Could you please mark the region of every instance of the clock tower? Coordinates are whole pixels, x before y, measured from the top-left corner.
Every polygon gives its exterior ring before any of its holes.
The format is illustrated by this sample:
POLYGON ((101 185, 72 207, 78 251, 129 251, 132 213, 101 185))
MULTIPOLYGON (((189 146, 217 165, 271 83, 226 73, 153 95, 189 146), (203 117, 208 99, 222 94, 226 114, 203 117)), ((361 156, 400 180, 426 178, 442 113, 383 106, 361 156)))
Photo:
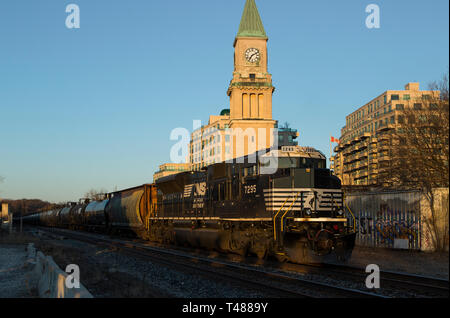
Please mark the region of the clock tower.
POLYGON ((230 83, 227 93, 230 98, 230 128, 243 128, 241 129, 253 128, 260 131, 265 128, 266 132, 266 142, 262 141, 258 141, 258 149, 271 147, 270 129, 274 128, 276 123, 272 118, 272 95, 275 89, 272 84, 272 76, 268 72, 268 56, 267 45, 268 39, 256 5, 254 0, 246 0, 245 6, 238 32, 234 42, 234 68, 233 77, 230 83))

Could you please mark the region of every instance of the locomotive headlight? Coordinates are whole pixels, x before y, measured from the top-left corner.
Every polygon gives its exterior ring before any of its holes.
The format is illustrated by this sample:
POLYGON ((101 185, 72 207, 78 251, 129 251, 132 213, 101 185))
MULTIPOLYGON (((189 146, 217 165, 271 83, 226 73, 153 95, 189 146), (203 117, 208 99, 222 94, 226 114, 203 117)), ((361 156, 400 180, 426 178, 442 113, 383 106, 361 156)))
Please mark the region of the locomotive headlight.
POLYGON ((303 210, 306 215, 310 216, 311 214, 311 209, 310 208, 306 208, 303 210))
POLYGON ((337 211, 338 215, 342 216, 344 213, 345 212, 341 209, 340 209, 337 211))

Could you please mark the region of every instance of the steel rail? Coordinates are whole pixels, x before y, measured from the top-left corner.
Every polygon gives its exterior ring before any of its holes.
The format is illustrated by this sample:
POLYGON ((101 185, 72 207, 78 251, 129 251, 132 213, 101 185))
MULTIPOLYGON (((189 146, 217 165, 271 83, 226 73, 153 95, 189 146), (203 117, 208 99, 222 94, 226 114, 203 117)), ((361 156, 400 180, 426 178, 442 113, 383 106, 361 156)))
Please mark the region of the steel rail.
POLYGON ((324 297, 344 298, 348 297, 355 298, 388 298, 381 295, 350 288, 341 287, 333 285, 290 276, 284 274, 271 272, 234 263, 188 254, 188 253, 154 247, 133 242, 125 241, 121 239, 107 239, 99 237, 90 233, 84 233, 69 231, 65 229, 45 228, 38 228, 41 230, 93 244, 114 247, 129 253, 146 258, 165 265, 181 267, 183 269, 189 268, 199 274, 207 274, 217 276, 246 284, 252 286, 256 290, 262 292, 261 288, 267 290, 269 294, 286 297, 306 298, 321 297, 311 295, 311 291, 316 294, 320 294, 324 297), (214 269, 208 268, 204 266, 200 268, 199 264, 206 265, 214 269), (255 275, 263 281, 255 280, 255 275), (185 261, 179 262, 180 258, 185 261), (223 270, 228 269, 228 273, 223 270), (164 255, 165 259, 160 258, 164 255), (297 289, 306 289, 301 291, 297 289), (268 283, 272 280, 272 284, 268 283), (237 274, 239 271, 241 275, 237 274))

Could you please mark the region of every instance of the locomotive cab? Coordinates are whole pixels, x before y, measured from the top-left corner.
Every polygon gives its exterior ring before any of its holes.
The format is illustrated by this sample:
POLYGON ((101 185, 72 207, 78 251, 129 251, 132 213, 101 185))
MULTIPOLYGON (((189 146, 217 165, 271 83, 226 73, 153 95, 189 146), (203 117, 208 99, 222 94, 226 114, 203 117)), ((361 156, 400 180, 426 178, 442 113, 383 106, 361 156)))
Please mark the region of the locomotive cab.
POLYGON ((278 168, 275 173, 269 176, 269 187, 264 190, 267 209, 271 211, 273 220, 274 240, 278 249, 282 254, 287 253, 290 259, 296 258, 300 262, 310 262, 314 257, 305 258, 304 251, 312 251, 315 256, 323 256, 336 252, 339 259, 348 259, 354 246, 355 234, 348 226, 349 223, 344 211, 343 193, 341 189, 341 183, 338 177, 332 175, 330 170, 326 168, 326 158, 321 152, 310 147, 290 146, 274 150, 265 155, 264 161, 278 160, 278 168))

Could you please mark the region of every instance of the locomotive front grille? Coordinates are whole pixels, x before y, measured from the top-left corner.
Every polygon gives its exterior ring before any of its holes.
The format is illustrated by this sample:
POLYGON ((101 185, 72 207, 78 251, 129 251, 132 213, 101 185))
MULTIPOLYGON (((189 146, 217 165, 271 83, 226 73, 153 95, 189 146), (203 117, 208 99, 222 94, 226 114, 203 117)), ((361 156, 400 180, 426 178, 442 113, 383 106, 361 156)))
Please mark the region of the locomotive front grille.
POLYGON ((341 190, 318 189, 304 188, 273 188, 273 189, 264 189, 264 198, 267 211, 276 212, 283 208, 283 210, 289 209, 293 211, 302 211, 302 209, 311 209, 311 211, 320 212, 331 212, 333 208, 341 208, 343 205, 343 194, 341 190))

